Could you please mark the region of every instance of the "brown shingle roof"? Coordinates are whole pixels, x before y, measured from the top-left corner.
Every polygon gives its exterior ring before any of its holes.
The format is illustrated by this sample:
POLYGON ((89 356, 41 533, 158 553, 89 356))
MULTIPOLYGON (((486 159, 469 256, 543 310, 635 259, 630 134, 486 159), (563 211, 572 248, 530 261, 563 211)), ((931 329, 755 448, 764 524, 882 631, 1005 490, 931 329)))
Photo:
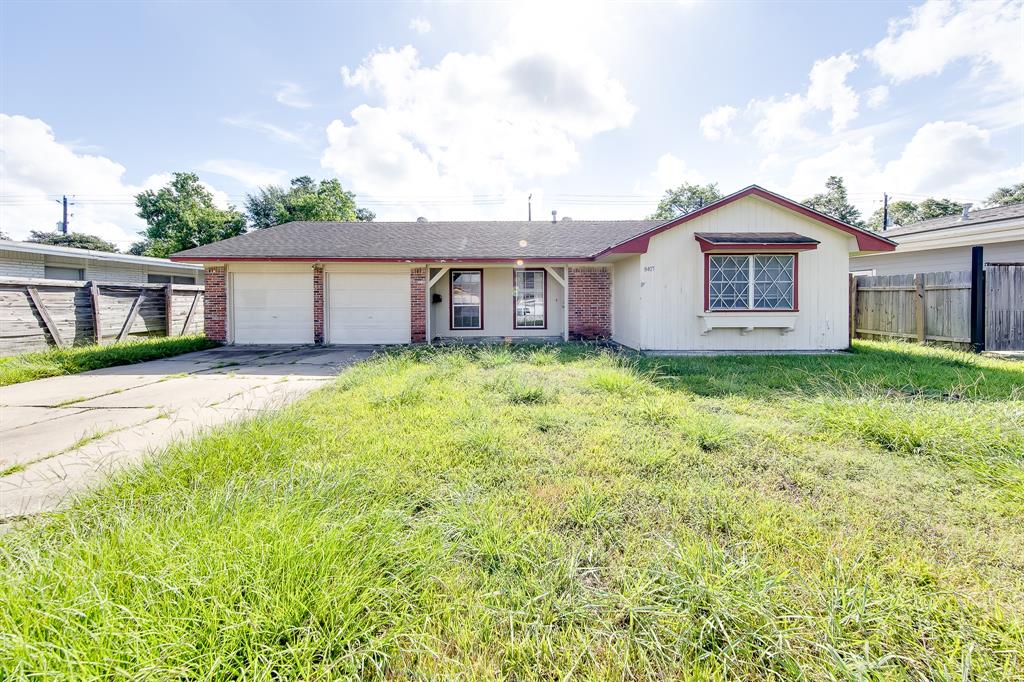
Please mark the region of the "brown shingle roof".
POLYGON ((544 258, 561 259, 588 258, 608 247, 620 243, 655 227, 665 221, 633 220, 610 221, 563 220, 556 223, 546 221, 384 222, 293 222, 256 231, 174 254, 174 260, 221 258, 231 259, 298 258, 434 259, 491 259, 544 258))

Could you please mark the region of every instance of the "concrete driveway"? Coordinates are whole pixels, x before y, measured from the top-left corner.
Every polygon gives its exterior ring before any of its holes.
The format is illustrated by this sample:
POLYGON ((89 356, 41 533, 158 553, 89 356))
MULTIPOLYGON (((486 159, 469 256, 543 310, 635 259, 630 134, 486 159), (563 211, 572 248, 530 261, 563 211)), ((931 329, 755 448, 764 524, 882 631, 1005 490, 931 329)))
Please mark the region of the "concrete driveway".
POLYGON ((370 355, 373 349, 293 347, 225 347, 153 361, 40 380, 0 388, 0 521, 55 509, 117 468, 136 463, 153 451, 212 426, 286 404, 331 380, 340 370, 370 355))

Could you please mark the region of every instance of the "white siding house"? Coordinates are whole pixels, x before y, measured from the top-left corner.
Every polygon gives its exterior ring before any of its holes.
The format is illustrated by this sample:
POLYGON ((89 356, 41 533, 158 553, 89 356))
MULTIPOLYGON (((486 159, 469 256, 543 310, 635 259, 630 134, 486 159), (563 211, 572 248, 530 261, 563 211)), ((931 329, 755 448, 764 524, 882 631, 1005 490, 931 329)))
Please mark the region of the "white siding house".
POLYGON ((229 343, 396 344, 460 340, 611 340, 629 348, 652 352, 759 351, 829 351, 849 346, 848 265, 851 254, 893 250, 894 244, 883 237, 846 224, 753 185, 691 213, 666 221, 492 221, 389 223, 294 222, 250 233, 173 255, 175 261, 201 263, 206 266, 206 336, 229 343))
POLYGON ((849 269, 855 274, 882 275, 971 270, 971 250, 973 246, 983 246, 985 262, 1024 263, 1024 203, 966 212, 962 215, 948 216, 923 221, 887 230, 884 235, 897 244, 895 251, 891 252, 856 255, 850 258, 849 269))

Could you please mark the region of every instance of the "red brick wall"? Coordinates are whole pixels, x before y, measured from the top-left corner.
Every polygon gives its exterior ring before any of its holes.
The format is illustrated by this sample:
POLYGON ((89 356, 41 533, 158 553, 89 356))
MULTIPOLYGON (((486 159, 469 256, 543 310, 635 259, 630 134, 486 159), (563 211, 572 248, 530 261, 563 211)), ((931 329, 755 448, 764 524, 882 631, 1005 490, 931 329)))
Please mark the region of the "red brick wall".
POLYGON ((568 324, 569 338, 575 340, 593 340, 610 338, 612 334, 611 303, 611 271, 606 267, 568 267, 568 324))
POLYGON ((426 268, 413 268, 410 272, 411 338, 412 343, 422 343, 426 341, 426 294, 427 272, 426 268))
POLYGON ((227 341, 226 327, 227 323, 226 276, 226 266, 208 266, 205 270, 205 288, 203 305, 204 311, 204 327, 206 337, 212 340, 223 342, 227 341))
POLYGON ((325 342, 324 325, 324 273, 322 265, 314 265, 313 270, 313 308, 314 344, 321 345, 325 342))

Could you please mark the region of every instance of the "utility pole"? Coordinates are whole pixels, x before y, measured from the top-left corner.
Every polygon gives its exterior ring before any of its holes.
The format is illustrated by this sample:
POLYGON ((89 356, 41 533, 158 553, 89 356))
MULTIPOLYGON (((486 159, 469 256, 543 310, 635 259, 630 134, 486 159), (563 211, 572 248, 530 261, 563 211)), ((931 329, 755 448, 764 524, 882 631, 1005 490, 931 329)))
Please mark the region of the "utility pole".
MULTIPOLYGON (((66 195, 62 195, 62 200, 54 200, 63 205, 63 219, 60 225, 61 227, 61 232, 65 235, 67 235, 69 231, 68 218, 69 217, 68 210, 69 203, 66 195)), ((73 201, 70 205, 74 205, 73 201)))
POLYGON ((883 193, 883 225, 882 227, 883 231, 887 230, 889 222, 888 205, 889 198, 887 193, 883 193))
POLYGON ((532 221, 532 193, 528 195, 528 221, 532 221))

